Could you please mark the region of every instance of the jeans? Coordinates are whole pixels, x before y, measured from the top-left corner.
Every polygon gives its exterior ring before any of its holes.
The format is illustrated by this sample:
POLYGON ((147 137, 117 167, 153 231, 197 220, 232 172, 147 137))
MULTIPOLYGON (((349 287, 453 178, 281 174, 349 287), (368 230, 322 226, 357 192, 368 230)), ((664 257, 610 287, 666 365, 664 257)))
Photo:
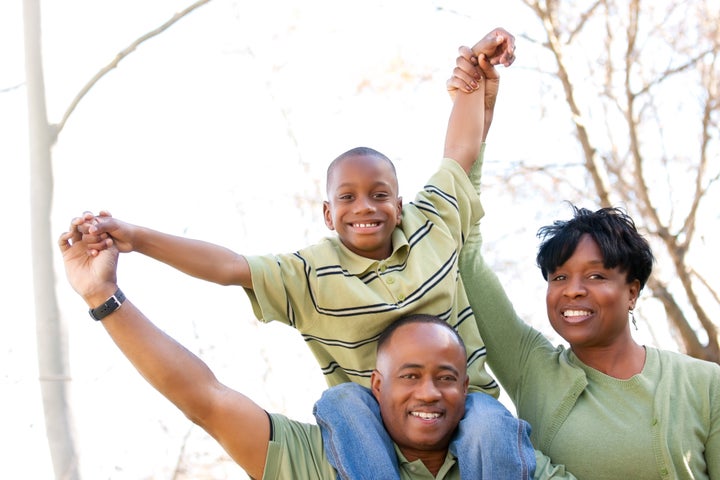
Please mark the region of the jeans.
MULTIPOLYGON (((355 383, 345 383, 326 390, 314 407, 314 415, 321 430, 326 454, 331 464, 338 472, 338 478, 345 480, 391 480, 400 478, 398 461, 392 441, 383 425, 378 404, 370 390, 355 383)), ((492 396, 484 393, 472 393, 467 396, 465 416, 461 421, 449 447, 450 452, 457 458, 462 478, 494 480, 529 479, 533 478, 535 467, 535 453, 529 437, 531 427, 524 421, 517 418, 492 396)))

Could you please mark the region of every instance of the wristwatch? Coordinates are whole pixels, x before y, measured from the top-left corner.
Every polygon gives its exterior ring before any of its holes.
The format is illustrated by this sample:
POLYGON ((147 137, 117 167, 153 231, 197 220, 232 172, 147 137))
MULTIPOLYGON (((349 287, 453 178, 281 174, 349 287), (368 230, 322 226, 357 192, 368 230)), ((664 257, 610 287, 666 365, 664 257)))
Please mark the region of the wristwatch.
POLYGON ((89 314, 94 320, 99 321, 119 309, 126 298, 123 292, 118 288, 114 294, 110 297, 101 305, 95 308, 89 310, 89 314))

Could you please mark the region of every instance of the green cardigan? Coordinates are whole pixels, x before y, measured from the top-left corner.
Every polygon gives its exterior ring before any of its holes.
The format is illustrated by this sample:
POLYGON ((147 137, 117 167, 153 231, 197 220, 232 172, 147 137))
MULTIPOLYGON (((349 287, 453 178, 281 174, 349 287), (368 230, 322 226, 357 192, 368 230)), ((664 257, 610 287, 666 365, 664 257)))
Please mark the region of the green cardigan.
POLYGON ((487 362, 516 407, 518 416, 531 423, 533 445, 550 457, 554 463, 563 465, 580 479, 622 478, 633 479, 720 479, 720 365, 671 352, 648 348, 646 365, 643 371, 628 381, 613 379, 585 365, 570 351, 561 346, 554 347, 548 339, 519 318, 496 276, 485 263, 481 254, 482 240, 476 228, 463 247, 460 265, 468 296, 488 351, 487 362), (618 407, 622 402, 635 408, 639 415, 631 415, 622 407, 618 407), (611 425, 614 416, 623 420, 620 424, 611 425), (579 444, 568 444, 568 438, 579 439, 579 444), (624 390, 624 382, 634 387, 624 390))

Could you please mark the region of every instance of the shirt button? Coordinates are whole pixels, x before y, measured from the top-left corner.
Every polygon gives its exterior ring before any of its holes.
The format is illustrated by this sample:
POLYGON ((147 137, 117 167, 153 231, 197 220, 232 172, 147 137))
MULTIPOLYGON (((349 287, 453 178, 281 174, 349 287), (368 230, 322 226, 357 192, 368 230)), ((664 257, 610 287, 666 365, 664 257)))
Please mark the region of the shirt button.
POLYGON ((394 282, 394 278, 392 277, 390 277, 386 280, 388 284, 393 284, 394 282))

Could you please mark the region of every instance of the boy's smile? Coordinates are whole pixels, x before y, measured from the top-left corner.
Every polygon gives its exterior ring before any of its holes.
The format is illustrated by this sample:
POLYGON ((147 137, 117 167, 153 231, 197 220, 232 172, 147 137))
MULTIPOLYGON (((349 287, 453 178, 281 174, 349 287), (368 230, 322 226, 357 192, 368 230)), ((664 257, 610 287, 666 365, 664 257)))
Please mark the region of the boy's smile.
POLYGON ((376 259, 386 259, 392 252, 392 233, 401 220, 402 201, 398 194, 398 184, 396 174, 389 160, 375 155, 350 155, 343 158, 333 166, 328 178, 328 200, 322 205, 326 225, 332 230, 336 231, 343 244, 353 252, 364 257, 376 259))

